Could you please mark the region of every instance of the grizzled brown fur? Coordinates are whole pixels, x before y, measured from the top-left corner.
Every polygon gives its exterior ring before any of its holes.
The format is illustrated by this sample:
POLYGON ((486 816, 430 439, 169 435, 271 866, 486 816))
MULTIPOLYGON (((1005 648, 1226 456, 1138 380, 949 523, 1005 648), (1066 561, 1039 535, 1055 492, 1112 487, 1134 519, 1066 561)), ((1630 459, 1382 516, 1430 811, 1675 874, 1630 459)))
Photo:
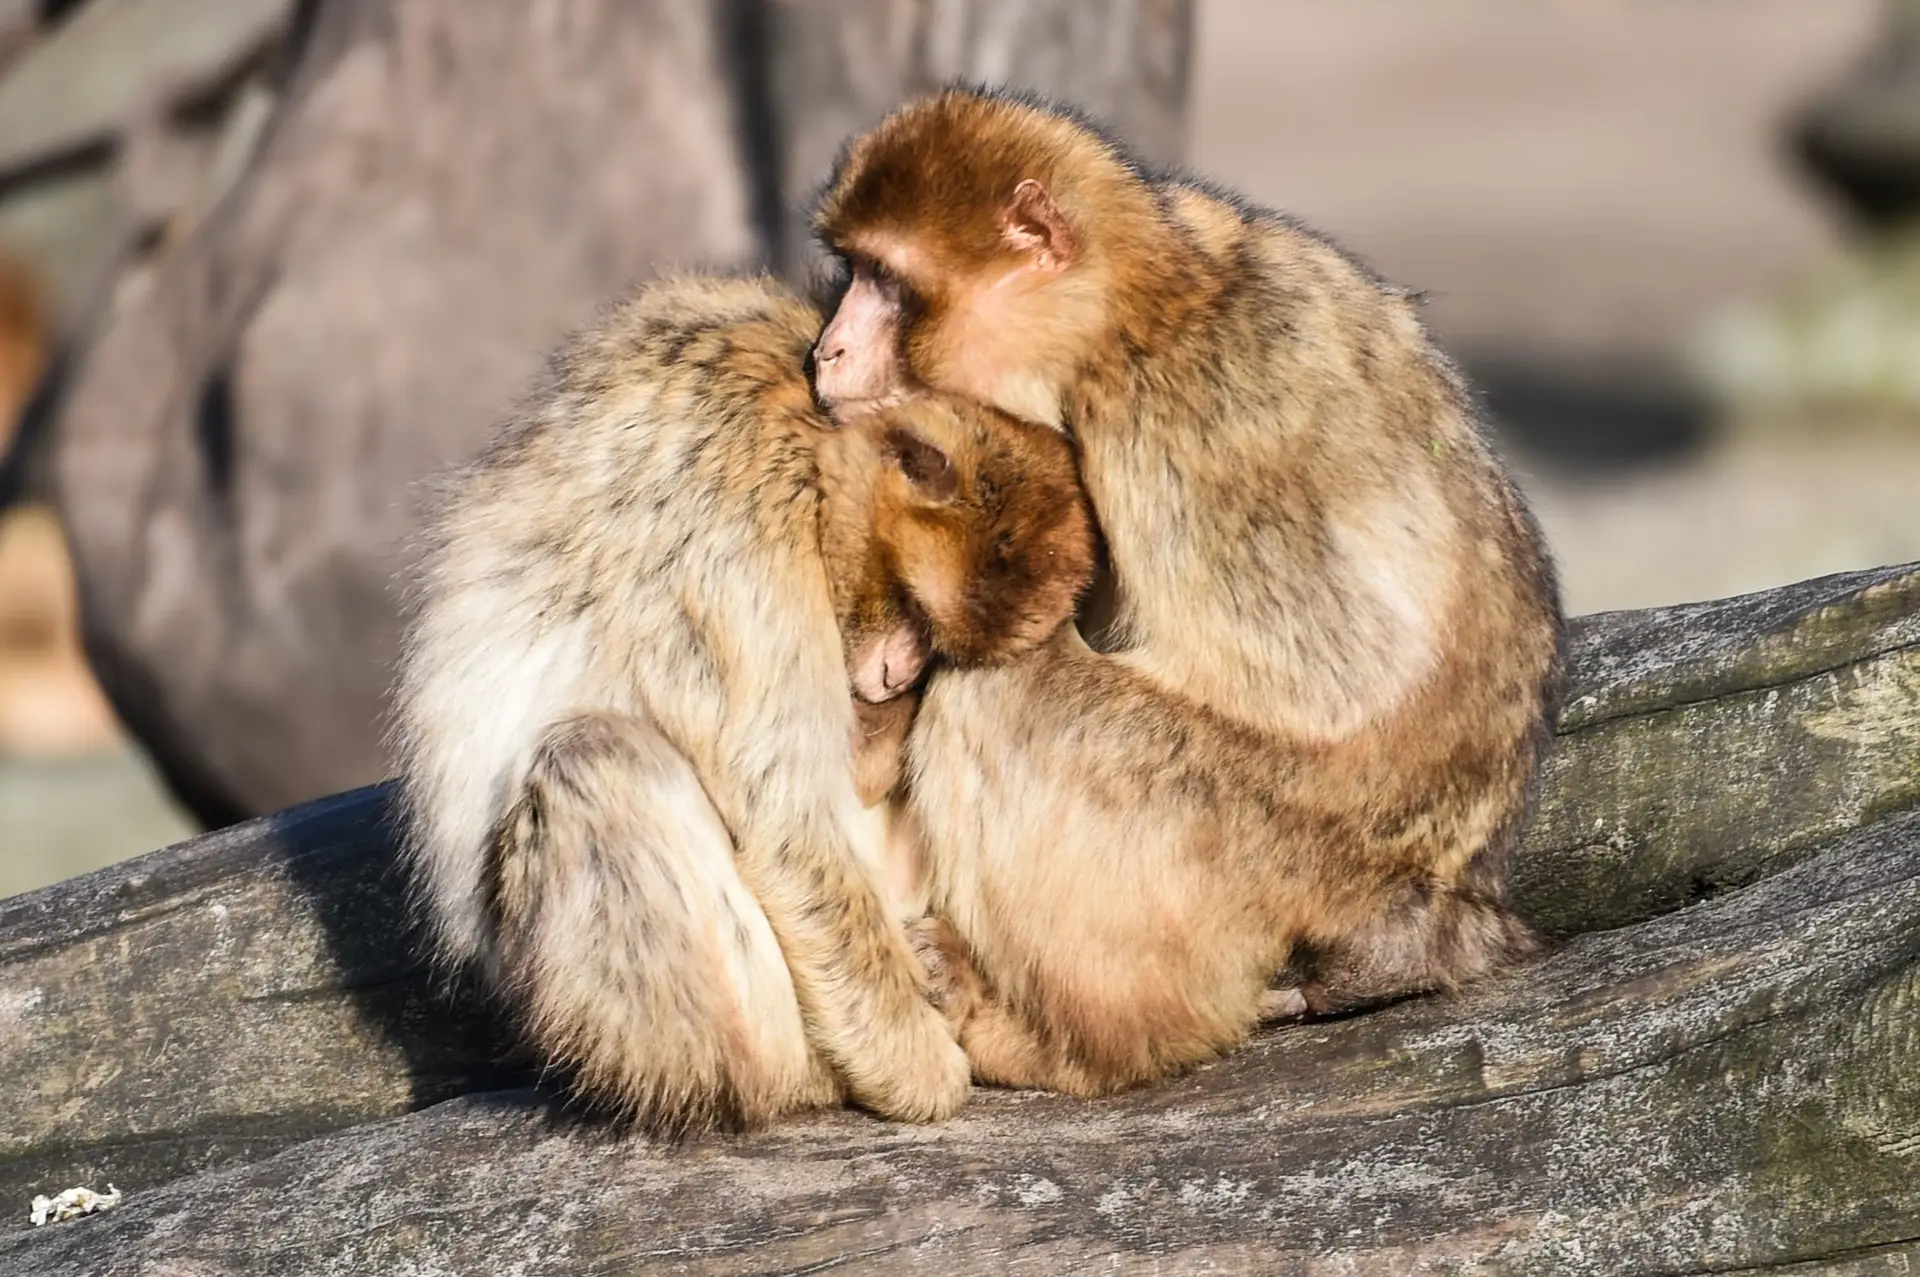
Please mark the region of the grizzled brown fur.
POLYGON ((818 209, 821 236, 852 268, 844 300, 816 348, 818 393, 838 409, 930 387, 1069 430, 1107 546, 1113 615, 1098 652, 1067 630, 1019 664, 936 674, 910 737, 909 805, 923 838, 936 922, 916 936, 981 1079, 1096 1094, 1170 1073, 1240 1042, 1261 1018, 1338 1007, 1479 979, 1533 949, 1529 931, 1506 907, 1506 884, 1560 680, 1561 618, 1552 568, 1532 518, 1480 431, 1459 378, 1422 329, 1413 300, 1293 222, 1188 179, 1147 174, 1093 128, 1043 104, 959 89, 907 106, 849 147, 818 209), (1269 987, 1288 968, 1306 968, 1301 987, 1269 987))

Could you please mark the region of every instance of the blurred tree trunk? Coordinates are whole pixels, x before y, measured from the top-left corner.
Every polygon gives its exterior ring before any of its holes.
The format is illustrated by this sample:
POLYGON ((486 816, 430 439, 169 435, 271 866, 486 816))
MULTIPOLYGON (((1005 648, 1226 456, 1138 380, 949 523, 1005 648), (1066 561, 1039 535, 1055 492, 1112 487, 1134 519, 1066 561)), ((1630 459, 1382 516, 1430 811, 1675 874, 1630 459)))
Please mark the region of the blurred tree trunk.
POLYGON ((290 27, 274 115, 251 165, 210 213, 88 337, 52 426, 54 486, 80 576, 88 650, 116 707, 185 803, 207 823, 225 823, 383 776, 380 713, 397 640, 397 593, 424 475, 472 454, 566 331, 660 264, 798 267, 804 257, 799 209, 842 135, 909 93, 958 74, 1055 92, 1116 120, 1160 160, 1177 155, 1184 107, 1190 5, 1175 0, 796 4, 726 0, 624 5, 614 0, 310 0, 290 27))

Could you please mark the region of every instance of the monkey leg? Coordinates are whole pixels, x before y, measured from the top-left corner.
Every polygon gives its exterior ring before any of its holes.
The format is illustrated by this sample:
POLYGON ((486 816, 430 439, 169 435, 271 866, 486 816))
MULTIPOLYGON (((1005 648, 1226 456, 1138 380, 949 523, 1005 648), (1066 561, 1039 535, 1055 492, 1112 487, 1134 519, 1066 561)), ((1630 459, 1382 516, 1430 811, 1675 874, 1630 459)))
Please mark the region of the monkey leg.
POLYGON ((1282 1018, 1308 1010, 1325 1013, 1353 1009, 1427 991, 1458 988, 1481 979, 1539 951, 1540 945, 1530 930, 1503 902, 1470 890, 1421 885, 1411 886, 1362 931, 1320 944, 1310 979, 1297 989, 1271 989, 1262 1005, 1263 1018, 1282 1018))
POLYGON ((768 921, 735 869, 733 844, 688 762, 648 722, 625 715, 587 714, 561 721, 542 737, 519 800, 509 812, 494 847, 489 886, 508 987, 535 1046, 575 1070, 581 1090, 617 1105, 657 1130, 763 1123, 783 1112, 837 1102, 838 1086, 812 1050, 784 958, 768 921))

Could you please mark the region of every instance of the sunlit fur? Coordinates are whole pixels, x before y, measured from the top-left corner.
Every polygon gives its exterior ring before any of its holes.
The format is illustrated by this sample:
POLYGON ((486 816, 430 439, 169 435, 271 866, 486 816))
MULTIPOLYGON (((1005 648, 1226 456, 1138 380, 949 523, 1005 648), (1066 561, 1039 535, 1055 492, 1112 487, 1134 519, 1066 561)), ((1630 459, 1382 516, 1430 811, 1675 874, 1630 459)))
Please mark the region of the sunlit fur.
POLYGON ((899 919, 918 914, 916 852, 889 815, 912 697, 900 701, 887 739, 857 731, 841 640, 890 625, 928 623, 935 652, 957 660, 1001 660, 1030 648, 1067 619, 1092 569, 1092 532, 1066 440, 976 406, 919 399, 832 429, 813 404, 801 362, 822 318, 769 281, 687 279, 648 287, 559 355, 551 380, 473 465, 451 478, 431 524, 405 641, 394 734, 407 810, 410 862, 443 960, 475 964, 546 1058, 569 1066, 580 1090, 661 1130, 761 1123, 785 1112, 853 1098, 896 1118, 939 1119, 965 1101, 968 1069, 945 1021, 928 1006, 899 919), (892 455, 910 443, 951 463, 951 487, 936 499, 908 486, 892 455), (919 602, 909 579, 936 582, 952 608, 919 602))
POLYGON ((845 636, 850 644, 895 626, 924 621, 934 650, 953 662, 980 664, 1015 660, 1067 621, 1094 571, 1095 535, 1071 447, 1057 432, 974 406, 921 398, 849 422, 821 442, 822 534, 845 636), (915 482, 897 458, 902 446, 926 451, 943 470, 939 486, 915 482), (910 598, 917 616, 910 617, 901 606, 910 598))
POLYGON ((821 545, 814 449, 826 426, 812 402, 801 365, 820 316, 766 280, 678 280, 647 287, 558 357, 551 383, 455 482, 433 522, 397 689, 396 739, 421 896, 448 958, 475 960, 519 1012, 534 1045, 575 1070, 582 1088, 661 1128, 753 1123, 850 1094, 883 1114, 919 1120, 943 1118, 965 1103, 968 1069, 945 1022, 926 1005, 916 965, 883 893, 882 849, 860 843, 869 822, 855 788, 849 744, 854 718, 821 545))
POLYGON ((1533 521, 1480 431, 1456 373, 1424 333, 1413 301, 1298 224, 1192 181, 1148 174, 1096 130, 1041 103, 959 89, 906 107, 849 146, 818 207, 818 229, 833 250, 885 263, 920 301, 899 349, 909 381, 1058 422, 1073 434, 1111 562, 1114 607, 1103 655, 1066 632, 1017 665, 935 674, 911 738, 910 804, 925 837, 934 906, 957 934, 922 944, 944 972, 969 959, 947 991, 978 1078, 1097 1094, 1174 1071, 1241 1041, 1263 1013, 1340 1006, 1478 979, 1533 948, 1503 900, 1559 678, 1560 613, 1552 569, 1533 521), (1029 268, 1008 232, 1008 199, 1029 178, 1049 191, 1072 253, 1062 269, 1029 268), (1288 966, 1307 969, 1304 988, 1268 988, 1288 966))

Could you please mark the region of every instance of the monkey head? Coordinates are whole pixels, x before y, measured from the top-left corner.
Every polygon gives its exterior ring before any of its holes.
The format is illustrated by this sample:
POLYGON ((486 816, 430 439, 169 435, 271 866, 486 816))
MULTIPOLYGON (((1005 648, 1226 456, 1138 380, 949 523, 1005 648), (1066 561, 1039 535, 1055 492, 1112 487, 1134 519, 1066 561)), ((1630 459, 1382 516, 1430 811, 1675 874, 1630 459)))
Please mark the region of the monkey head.
POLYGON ((963 665, 993 664, 1019 657, 1045 640, 1070 618, 1094 571, 1097 544, 1092 516, 1078 479, 1072 447, 1060 432, 942 396, 914 395, 879 407, 846 409, 838 429, 822 443, 823 534, 854 694, 869 703, 887 700, 915 687, 932 655, 963 665))
POLYGON ((1159 216, 1152 190, 1121 151, 1082 122, 1029 101, 952 89, 904 107, 848 146, 815 210, 815 232, 840 264, 844 291, 814 350, 815 392, 826 407, 890 403, 919 389, 931 389, 994 406, 1019 418, 1060 426, 1063 392, 1090 351, 1111 348, 1115 321, 1110 302, 1118 274, 1152 267, 1128 246, 1154 238, 1129 236, 1128 227, 1159 216))

